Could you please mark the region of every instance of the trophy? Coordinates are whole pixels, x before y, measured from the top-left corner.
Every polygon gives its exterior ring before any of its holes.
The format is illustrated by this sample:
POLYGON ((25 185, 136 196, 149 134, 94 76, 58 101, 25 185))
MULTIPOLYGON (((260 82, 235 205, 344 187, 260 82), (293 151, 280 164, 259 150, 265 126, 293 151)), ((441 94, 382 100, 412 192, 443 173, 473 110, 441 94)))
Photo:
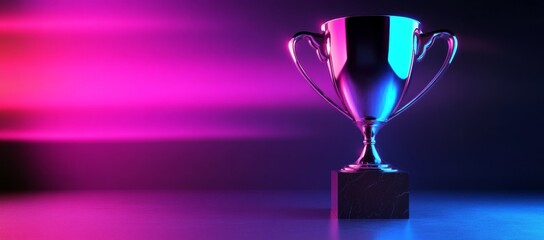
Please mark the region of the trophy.
POLYGON ((289 50, 296 66, 313 89, 331 105, 355 123, 362 133, 364 146, 360 155, 354 163, 346 166, 340 170, 332 172, 332 211, 338 218, 409 218, 408 193, 408 174, 394 169, 389 165, 384 163, 378 155, 375 137, 380 128, 411 106, 431 88, 452 62, 457 48, 457 39, 450 31, 442 30, 424 33, 419 22, 410 18, 398 16, 357 16, 337 18, 326 22, 321 27, 322 33, 300 32, 295 34, 289 43, 289 50), (447 40, 448 48, 445 60, 436 74, 418 94, 404 105, 400 106, 401 101, 408 88, 414 60, 421 61, 429 49, 437 39, 447 40), (311 47, 315 49, 319 60, 327 64, 335 91, 341 102, 336 104, 315 84, 304 69, 296 55, 296 43, 302 39, 308 41, 311 47))

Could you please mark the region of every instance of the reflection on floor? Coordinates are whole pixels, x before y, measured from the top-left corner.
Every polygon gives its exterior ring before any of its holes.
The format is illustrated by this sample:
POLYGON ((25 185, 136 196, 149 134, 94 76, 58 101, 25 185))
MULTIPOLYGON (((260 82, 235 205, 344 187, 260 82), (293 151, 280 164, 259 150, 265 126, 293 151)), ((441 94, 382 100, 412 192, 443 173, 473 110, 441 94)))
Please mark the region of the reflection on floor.
POLYGON ((0 239, 6 240, 43 239, 244 239, 512 239, 544 239, 544 193, 527 193, 411 192, 411 218, 407 220, 339 220, 329 217, 329 192, 282 192, 276 191, 225 192, 171 191, 86 191, 82 192, 50 192, 0 196, 0 239))

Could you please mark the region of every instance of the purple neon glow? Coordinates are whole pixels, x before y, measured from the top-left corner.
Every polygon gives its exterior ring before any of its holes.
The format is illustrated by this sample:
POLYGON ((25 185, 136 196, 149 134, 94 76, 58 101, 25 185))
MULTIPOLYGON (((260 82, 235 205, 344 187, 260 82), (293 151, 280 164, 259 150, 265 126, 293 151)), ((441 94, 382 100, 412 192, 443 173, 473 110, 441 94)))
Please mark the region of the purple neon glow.
POLYGON ((239 137, 288 135, 297 134, 295 129, 261 124, 262 120, 231 121, 241 118, 227 114, 231 108, 234 114, 241 109, 257 111, 262 108, 285 109, 311 105, 322 106, 296 74, 283 47, 285 39, 277 39, 276 46, 262 46, 255 40, 245 40, 245 32, 253 26, 240 24, 240 20, 222 21, 223 15, 214 16, 214 8, 200 12, 188 7, 192 3, 137 3, 121 1, 94 5, 76 1, 33 1, 16 11, 0 14, 0 33, 3 37, 0 46, 0 108, 5 118, 11 119, 10 112, 17 112, 18 127, 1 126, 0 139, 78 139, 239 137), (280 49, 269 56, 253 53, 257 49, 265 49, 271 47, 280 49), (174 109, 188 116, 173 118, 168 116, 174 109))

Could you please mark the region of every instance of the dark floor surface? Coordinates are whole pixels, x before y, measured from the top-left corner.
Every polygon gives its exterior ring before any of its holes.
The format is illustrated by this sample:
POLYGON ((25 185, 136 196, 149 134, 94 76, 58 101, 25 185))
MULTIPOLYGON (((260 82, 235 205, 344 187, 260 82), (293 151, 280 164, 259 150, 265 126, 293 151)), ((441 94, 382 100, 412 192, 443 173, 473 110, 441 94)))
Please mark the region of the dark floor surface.
POLYGON ((238 191, 205 192, 201 191, 70 191, 66 192, 47 192, 0 196, 0 240, 77 239, 291 239, 544 239, 544 193, 493 192, 411 192, 410 220, 338 220, 330 217, 329 208, 330 201, 328 192, 238 191))

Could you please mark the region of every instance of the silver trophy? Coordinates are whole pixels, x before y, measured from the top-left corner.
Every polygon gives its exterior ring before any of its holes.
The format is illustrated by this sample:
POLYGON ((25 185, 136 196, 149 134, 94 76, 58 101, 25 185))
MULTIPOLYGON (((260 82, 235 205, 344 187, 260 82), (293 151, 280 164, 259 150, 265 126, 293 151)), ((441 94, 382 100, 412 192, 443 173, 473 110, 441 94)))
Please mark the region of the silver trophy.
POLYGON ((424 33, 419 22, 411 18, 396 16, 359 16, 338 18, 328 21, 321 26, 322 33, 300 32, 295 34, 289 43, 290 52, 295 64, 314 90, 329 103, 347 117, 352 120, 361 131, 364 138, 364 147, 356 162, 345 167, 339 172, 352 173, 367 170, 381 170, 385 172, 392 172, 396 171, 387 164, 382 163, 375 146, 375 136, 381 127, 404 111, 423 96, 436 82, 452 62, 457 48, 457 39, 451 32, 444 30, 424 33), (421 61, 430 47, 439 38, 448 41, 448 51, 441 67, 436 74, 418 95, 404 105, 400 106, 401 101, 409 85, 412 68, 415 60, 421 61), (324 94, 308 75, 297 58, 296 51, 296 43, 302 39, 307 40, 311 47, 315 48, 319 59, 328 66, 334 88, 342 103, 337 104, 324 94))

